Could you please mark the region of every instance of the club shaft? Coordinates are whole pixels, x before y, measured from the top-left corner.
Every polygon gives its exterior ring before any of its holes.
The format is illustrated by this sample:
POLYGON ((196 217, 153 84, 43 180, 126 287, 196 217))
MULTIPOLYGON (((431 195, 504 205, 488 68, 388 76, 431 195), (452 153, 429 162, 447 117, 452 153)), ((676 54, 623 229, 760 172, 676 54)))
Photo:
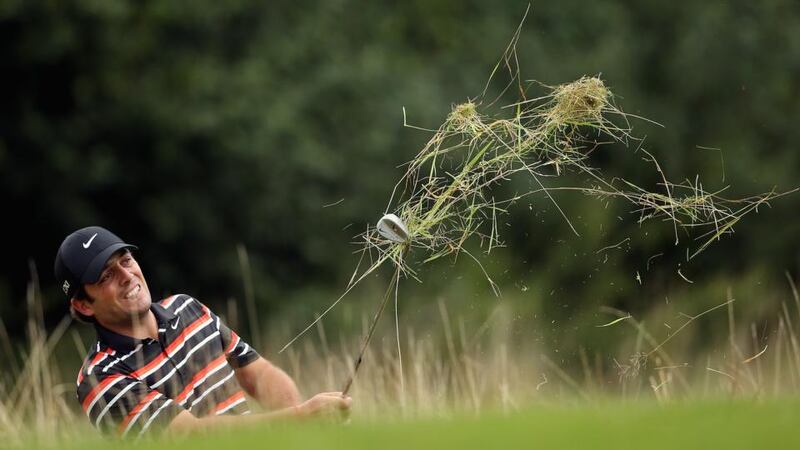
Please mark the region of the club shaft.
POLYGON ((362 341, 362 345, 357 358, 356 358, 353 369, 342 390, 342 396, 346 396, 350 389, 363 359, 364 354, 373 335, 377 324, 390 298, 395 286, 395 284, 399 282, 400 266, 398 265, 396 269, 381 303, 375 314, 367 333, 362 341))

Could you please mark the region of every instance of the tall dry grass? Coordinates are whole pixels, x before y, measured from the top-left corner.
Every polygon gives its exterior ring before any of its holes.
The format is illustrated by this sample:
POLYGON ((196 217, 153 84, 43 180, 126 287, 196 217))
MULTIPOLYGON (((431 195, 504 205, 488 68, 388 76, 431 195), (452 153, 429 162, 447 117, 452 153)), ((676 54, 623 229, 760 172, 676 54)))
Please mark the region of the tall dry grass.
POLYGON ((68 314, 53 328, 47 329, 44 322, 43 304, 37 272, 34 265, 30 263, 31 280, 28 284, 25 305, 28 315, 24 345, 15 346, 8 333, 5 325, 0 317, 0 343, 4 360, 0 379, 0 446, 16 447, 23 446, 57 447, 60 442, 84 437, 91 432, 88 422, 79 415, 75 391, 76 374, 64 374, 61 369, 67 358, 82 359, 86 347, 81 343, 79 335, 73 332, 76 351, 70 355, 55 354, 56 347, 66 335, 72 320, 68 314))
MULTIPOLYGON (((401 329, 403 362, 402 371, 391 323, 385 324, 384 339, 371 345, 351 392, 357 402, 356 417, 373 418, 448 415, 454 412, 493 410, 512 411, 538 404, 614 400, 648 400, 660 402, 728 398, 768 399, 800 393, 800 298, 793 280, 789 278, 792 296, 782 303, 779 315, 758 321, 736 320, 736 302, 730 294, 713 307, 681 315, 668 332, 648 328, 647 323, 664 323, 663 316, 656 312, 643 321, 621 311, 603 308, 619 317, 611 324, 628 337, 604 352, 590 351, 583 346, 553 350, 532 337, 514 336, 515 311, 507 304, 499 304, 479 328, 469 328, 464 319, 450 313, 443 301, 438 302, 438 326, 422 330, 411 326, 401 329), (724 343, 705 348, 696 343, 704 340, 724 343), (728 326, 709 327, 709 323, 728 326)), ((352 369, 358 344, 356 337, 333 338, 319 323, 316 335, 288 349, 283 364, 300 385, 310 391, 338 388, 352 369)), ((532 320, 527 326, 534 328, 547 325, 532 320)), ((366 331, 369 318, 364 314, 362 329, 366 331)))
MULTIPOLYGON (((768 327, 736 318, 736 303, 722 298, 716 308, 685 314, 684 326, 666 337, 647 328, 644 323, 657 323, 654 316, 644 322, 621 311, 609 329, 627 328, 628 341, 604 355, 581 347, 559 350, 572 358, 572 363, 564 363, 543 343, 511 335, 514 312, 509 303, 500 303, 480 327, 472 327, 442 301, 436 301, 434 327, 408 326, 401 330, 403 353, 402 375, 393 331, 387 323, 383 339, 373 341, 351 391, 355 400, 354 419, 371 421, 492 410, 514 411, 534 405, 561 402, 592 402, 610 399, 648 399, 660 402, 726 397, 765 399, 796 393, 800 390, 800 299, 794 281, 789 277, 790 294, 768 327), (699 317, 727 324, 723 347, 694 353, 675 343, 681 337, 702 332, 699 317)), ((28 310, 25 343, 13 343, 0 321, 0 351, 5 361, 0 379, 0 441, 6 447, 59 447, 62 443, 98 438, 75 401, 75 373, 65 373, 61 367, 78 365, 89 343, 84 343, 68 315, 50 330, 44 326, 41 294, 34 269, 25 302, 28 310)), ((264 353, 284 368, 306 393, 339 388, 352 367, 359 336, 342 334, 318 324, 314 333, 279 355, 264 353)), ((232 302, 226 314, 232 324, 245 317, 232 302)), ((365 313, 362 328, 366 330, 370 318, 365 313)), ((264 339, 281 342, 273 333, 264 339)), ((281 338, 289 337, 288 328, 281 338)))

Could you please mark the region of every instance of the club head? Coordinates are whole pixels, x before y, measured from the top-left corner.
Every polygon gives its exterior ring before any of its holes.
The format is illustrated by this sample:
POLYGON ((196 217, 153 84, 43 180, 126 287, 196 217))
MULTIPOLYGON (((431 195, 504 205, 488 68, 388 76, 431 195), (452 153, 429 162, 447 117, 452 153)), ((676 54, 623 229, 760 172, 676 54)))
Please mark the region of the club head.
POLYGON ((376 227, 378 231, 382 236, 391 241, 397 243, 403 243, 407 241, 409 237, 408 231, 402 220, 394 214, 385 214, 378 222, 376 227))

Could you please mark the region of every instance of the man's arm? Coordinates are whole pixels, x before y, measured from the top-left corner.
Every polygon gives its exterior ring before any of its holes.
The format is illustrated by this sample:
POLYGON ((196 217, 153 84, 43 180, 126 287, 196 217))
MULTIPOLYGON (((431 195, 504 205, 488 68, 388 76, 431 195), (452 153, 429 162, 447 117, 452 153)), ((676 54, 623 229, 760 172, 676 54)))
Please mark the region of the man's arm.
POLYGON ((343 397, 341 392, 319 393, 301 404, 270 412, 252 414, 241 416, 234 416, 226 415, 197 418, 185 409, 172 420, 167 428, 168 433, 180 434, 211 431, 238 426, 273 422, 283 420, 300 419, 323 416, 335 416, 347 411, 350 407, 352 401, 350 397, 343 397))
POLYGON ((297 405, 301 402, 301 396, 294 382, 285 372, 262 357, 259 357, 256 361, 234 370, 239 383, 247 394, 254 398, 265 409, 274 410, 286 408, 297 405))

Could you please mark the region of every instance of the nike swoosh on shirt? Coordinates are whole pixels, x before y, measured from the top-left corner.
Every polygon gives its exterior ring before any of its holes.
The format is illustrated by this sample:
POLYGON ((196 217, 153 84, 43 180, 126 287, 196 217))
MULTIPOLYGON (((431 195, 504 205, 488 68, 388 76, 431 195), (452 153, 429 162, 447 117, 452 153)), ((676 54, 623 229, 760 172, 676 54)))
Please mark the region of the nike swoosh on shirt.
POLYGON ((87 242, 83 243, 82 244, 84 249, 88 249, 90 246, 92 242, 97 235, 97 233, 95 233, 87 242))

